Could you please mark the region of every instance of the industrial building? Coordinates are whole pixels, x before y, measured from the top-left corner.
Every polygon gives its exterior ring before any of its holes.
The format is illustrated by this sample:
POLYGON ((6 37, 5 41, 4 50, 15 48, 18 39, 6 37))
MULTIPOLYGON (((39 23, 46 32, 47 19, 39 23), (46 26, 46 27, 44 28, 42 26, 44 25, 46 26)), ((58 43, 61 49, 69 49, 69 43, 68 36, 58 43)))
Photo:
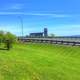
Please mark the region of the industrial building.
POLYGON ((39 33, 30 33, 30 37, 43 37, 43 33, 41 32, 37 32, 39 33))
POLYGON ((46 28, 45 27, 43 32, 32 33, 31 32, 29 36, 32 37, 39 37, 37 38, 42 37, 48 37, 48 29, 46 28))

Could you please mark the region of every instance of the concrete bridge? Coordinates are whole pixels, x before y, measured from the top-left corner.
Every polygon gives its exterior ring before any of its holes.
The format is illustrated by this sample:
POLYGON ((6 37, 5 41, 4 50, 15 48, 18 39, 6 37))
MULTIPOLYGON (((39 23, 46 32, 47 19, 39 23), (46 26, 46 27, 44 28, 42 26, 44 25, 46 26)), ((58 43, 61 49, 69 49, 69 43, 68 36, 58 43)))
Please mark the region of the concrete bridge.
POLYGON ((52 38, 20 38, 18 39, 24 42, 28 42, 41 43, 45 43, 55 44, 59 44, 63 45, 61 44, 66 45, 79 46, 80 46, 80 37, 56 37, 52 38))

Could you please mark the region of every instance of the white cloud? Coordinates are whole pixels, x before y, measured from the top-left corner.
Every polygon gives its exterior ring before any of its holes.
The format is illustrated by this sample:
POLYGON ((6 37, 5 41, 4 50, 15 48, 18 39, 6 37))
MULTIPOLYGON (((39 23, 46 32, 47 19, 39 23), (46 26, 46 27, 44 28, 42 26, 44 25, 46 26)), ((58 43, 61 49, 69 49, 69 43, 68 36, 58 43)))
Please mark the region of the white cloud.
POLYGON ((17 9, 15 10, 19 9, 22 9, 23 8, 23 4, 12 4, 14 5, 10 5, 8 9, 12 9, 10 10, 17 9))
POLYGON ((6 4, 6 6, 1 6, 0 10, 7 11, 8 9, 8 11, 12 10, 16 10, 23 9, 24 8, 24 4, 18 3, 14 4, 14 3, 10 4, 6 4))
MULTIPOLYGON (((62 17, 60 18, 65 17, 71 17, 71 15, 59 14, 54 14, 42 13, 30 13, 18 12, 0 12, 0 15, 26 15, 39 16, 43 16, 56 17, 62 17)), ((13 8, 17 8, 19 7, 15 7, 13 8)))

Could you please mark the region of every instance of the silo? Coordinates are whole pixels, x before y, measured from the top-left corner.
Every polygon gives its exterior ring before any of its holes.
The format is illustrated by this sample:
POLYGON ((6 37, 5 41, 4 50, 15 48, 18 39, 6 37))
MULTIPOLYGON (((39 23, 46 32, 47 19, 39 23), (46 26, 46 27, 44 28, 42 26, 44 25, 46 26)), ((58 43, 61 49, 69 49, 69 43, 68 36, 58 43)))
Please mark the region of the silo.
POLYGON ((48 37, 48 29, 46 28, 44 28, 44 37, 48 37))

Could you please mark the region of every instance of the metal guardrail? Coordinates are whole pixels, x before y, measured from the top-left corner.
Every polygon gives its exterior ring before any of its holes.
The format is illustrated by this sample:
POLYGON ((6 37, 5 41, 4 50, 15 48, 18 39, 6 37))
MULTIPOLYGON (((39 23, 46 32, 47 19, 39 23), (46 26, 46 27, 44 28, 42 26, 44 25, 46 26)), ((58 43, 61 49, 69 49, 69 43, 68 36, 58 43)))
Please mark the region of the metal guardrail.
POLYGON ((38 43, 36 42, 43 43, 48 43, 55 44, 59 44, 72 45, 76 46, 76 45, 80 46, 80 38, 79 37, 75 38, 73 37, 69 38, 63 37, 55 37, 53 38, 19 38, 19 40, 26 42, 34 42, 38 43))

